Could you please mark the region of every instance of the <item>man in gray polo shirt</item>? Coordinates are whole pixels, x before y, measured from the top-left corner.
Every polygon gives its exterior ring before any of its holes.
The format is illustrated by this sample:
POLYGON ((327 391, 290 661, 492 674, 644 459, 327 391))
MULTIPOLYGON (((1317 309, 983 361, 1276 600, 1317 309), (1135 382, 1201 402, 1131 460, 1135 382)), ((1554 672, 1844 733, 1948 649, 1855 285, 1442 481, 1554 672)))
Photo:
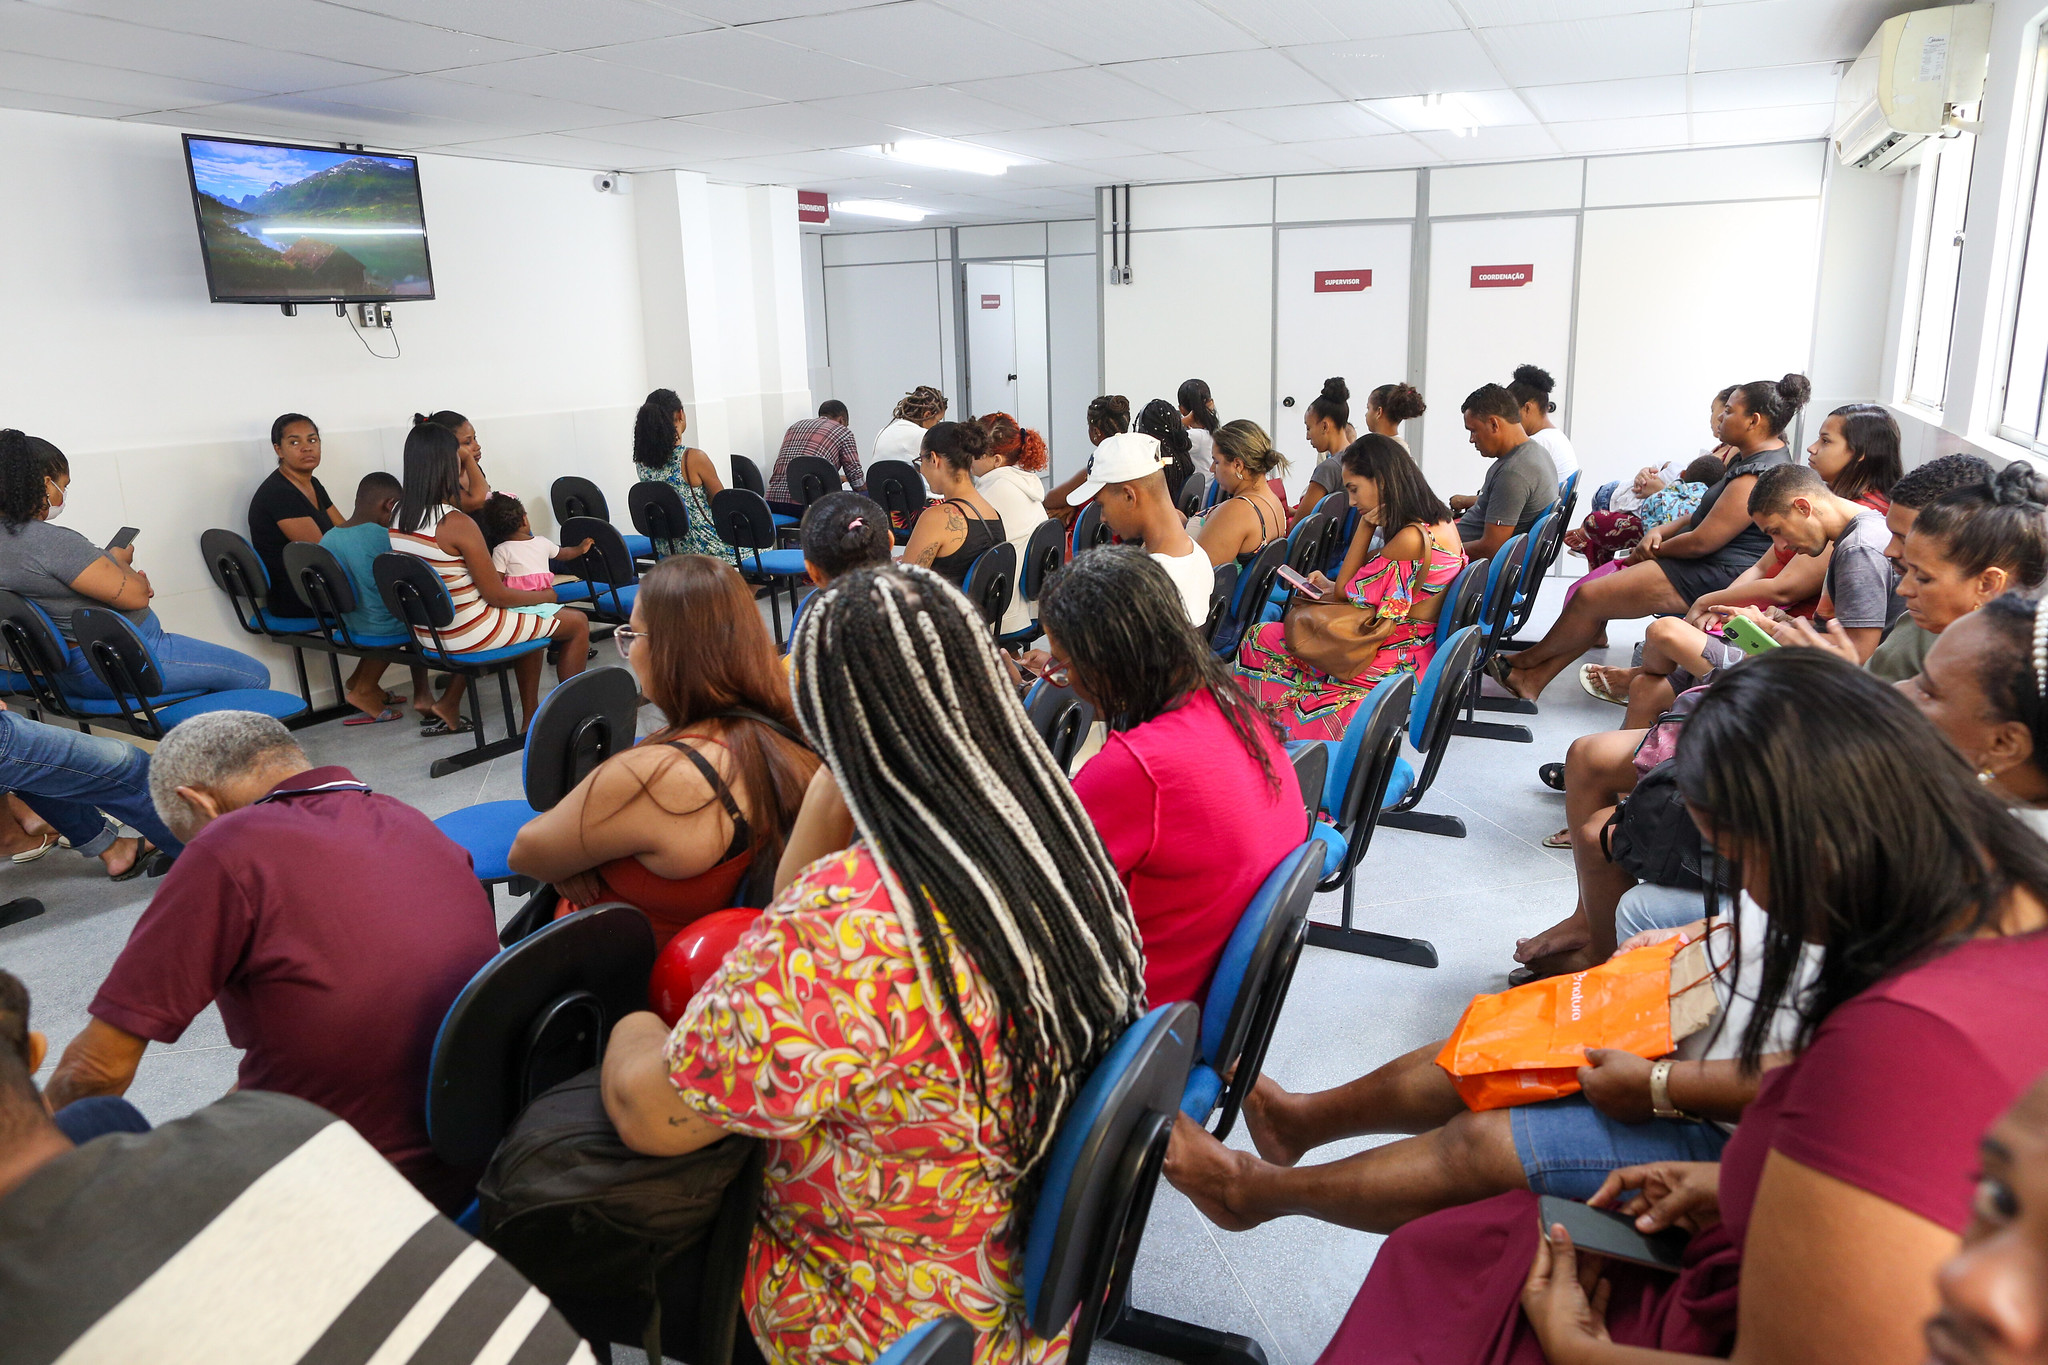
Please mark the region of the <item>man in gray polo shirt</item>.
POLYGON ((1520 407, 1505 387, 1489 383, 1470 394, 1462 405, 1463 421, 1475 450, 1492 461, 1476 497, 1460 495, 1451 498, 1451 510, 1464 512, 1457 525, 1468 557, 1474 560, 1489 557, 1513 535, 1529 530, 1542 512, 1557 500, 1558 478, 1553 459, 1541 445, 1530 439, 1520 421, 1520 407))
POLYGON ((1892 572, 1883 552, 1891 539, 1883 516, 1866 506, 1834 495, 1815 471, 1804 465, 1783 465, 1765 470, 1751 490, 1747 509, 1756 525, 1770 536, 1775 546, 1815 558, 1833 548, 1815 624, 1830 618, 1836 630, 1848 636, 1860 660, 1867 660, 1904 606, 1894 590, 1892 572))

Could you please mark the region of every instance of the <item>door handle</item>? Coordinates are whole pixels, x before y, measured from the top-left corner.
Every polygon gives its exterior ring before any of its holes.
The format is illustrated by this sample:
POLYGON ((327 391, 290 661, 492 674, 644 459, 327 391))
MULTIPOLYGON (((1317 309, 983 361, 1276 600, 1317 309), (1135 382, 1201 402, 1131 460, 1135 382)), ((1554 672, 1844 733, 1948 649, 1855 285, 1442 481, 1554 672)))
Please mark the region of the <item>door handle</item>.
POLYGON ((1283 397, 1282 406, 1290 408, 1295 405, 1295 399, 1291 396, 1283 397))
POLYGON ((1018 379, 1018 375, 1015 373, 1011 373, 1007 375, 1007 380, 1013 382, 1018 379))

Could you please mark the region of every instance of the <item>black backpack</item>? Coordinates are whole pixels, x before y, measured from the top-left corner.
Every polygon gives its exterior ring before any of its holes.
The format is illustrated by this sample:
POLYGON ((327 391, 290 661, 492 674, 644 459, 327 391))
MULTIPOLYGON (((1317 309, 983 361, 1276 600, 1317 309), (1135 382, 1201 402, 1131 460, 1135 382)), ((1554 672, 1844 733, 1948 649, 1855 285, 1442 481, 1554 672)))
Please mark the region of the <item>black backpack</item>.
POLYGON ((1675 759, 1665 759, 1640 776, 1633 790, 1625 796, 1601 833, 1602 850, 1609 860, 1646 883, 1684 889, 1702 889, 1705 884, 1705 843, 1685 806, 1675 781, 1675 759))
POLYGON ((494 1154, 478 1189, 483 1240, 549 1296, 583 1335, 600 1341, 639 1339, 652 1361, 666 1354, 700 1365, 729 1365, 739 1317, 741 1284, 759 1200, 764 1144, 735 1135, 683 1156, 650 1158, 624 1146, 603 1107, 599 1073, 594 1067, 542 1093, 525 1108, 494 1154))

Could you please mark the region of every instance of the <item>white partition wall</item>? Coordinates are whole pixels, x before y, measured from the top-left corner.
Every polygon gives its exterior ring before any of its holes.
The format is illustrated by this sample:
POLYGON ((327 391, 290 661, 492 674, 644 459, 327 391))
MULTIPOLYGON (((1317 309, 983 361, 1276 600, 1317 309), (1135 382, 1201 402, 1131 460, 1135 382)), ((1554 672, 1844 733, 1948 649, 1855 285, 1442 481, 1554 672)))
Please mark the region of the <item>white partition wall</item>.
POLYGON ((1432 485, 1441 496, 1478 490, 1486 463, 1469 444, 1458 409, 1463 397, 1487 382, 1507 384, 1516 365, 1532 362, 1550 371, 1557 381, 1558 425, 1565 426, 1579 218, 1574 215, 1444 220, 1431 223, 1426 372, 1433 402, 1424 440, 1412 444, 1432 485))
POLYGON ((829 261, 824 271, 833 396, 846 404, 859 447, 865 455, 904 393, 922 384, 943 385, 949 359, 942 309, 944 269, 934 261, 849 264, 833 268, 829 261))
POLYGON ((1272 405, 1273 266, 1274 234, 1270 225, 1191 228, 1134 233, 1134 283, 1106 288, 1103 293, 1104 391, 1128 397, 1134 416, 1150 398, 1174 399, 1181 382, 1194 376, 1209 382, 1219 415, 1226 421, 1246 416, 1266 424, 1272 405))
POLYGON ((1366 395, 1374 385, 1407 374, 1412 226, 1408 223, 1280 228, 1276 234, 1275 384, 1270 431, 1292 465, 1285 480, 1291 494, 1299 495, 1318 458, 1306 440, 1304 415, 1327 377, 1344 376, 1351 392, 1354 423, 1362 427, 1366 395))

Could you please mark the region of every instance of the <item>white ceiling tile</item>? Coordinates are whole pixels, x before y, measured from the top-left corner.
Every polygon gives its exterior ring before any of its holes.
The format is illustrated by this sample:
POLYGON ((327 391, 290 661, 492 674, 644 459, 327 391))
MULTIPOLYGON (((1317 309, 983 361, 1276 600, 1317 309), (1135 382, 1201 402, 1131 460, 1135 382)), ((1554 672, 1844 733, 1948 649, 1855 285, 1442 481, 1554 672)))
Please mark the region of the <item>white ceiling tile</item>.
POLYGON ((125 102, 0 88, 0 107, 80 116, 119 119, 131 115, 152 112, 156 106, 147 103, 125 102))
POLYGON ((1546 122, 1622 119, 1687 113, 1687 79, 1679 75, 1584 83, 1526 87, 1519 90, 1523 100, 1546 122))
POLYGON ((748 32, 926 81, 938 76, 951 83, 1072 68, 1089 64, 942 8, 926 0, 901 1, 824 16, 787 20, 753 26, 748 32))
POLYGON ((1296 148, 1338 170, 1382 169, 1441 164, 1442 158, 1411 136, 1406 134, 1388 134, 1377 136, 1348 138, 1295 144, 1296 148))
POLYGON ((1268 146, 1258 147, 1206 149, 1184 153, 1185 158, 1225 175, 1243 177, 1298 173, 1315 173, 1330 169, 1329 163, 1294 146, 1268 146))
POLYGON ((857 6, 860 0, 850 6, 849 0, 672 0, 653 0, 664 7, 681 9, 722 24, 749 25, 793 17, 831 13, 857 6))
POLYGON ((1272 145, 1271 140, 1214 118, 1200 115, 1181 115, 1155 119, 1117 121, 1091 125, 1088 131, 1133 143, 1149 151, 1176 153, 1208 149, 1264 147, 1272 145))
POLYGON ((1216 116, 1220 120, 1278 143, 1287 143, 1384 134, 1396 130, 1386 122, 1366 112, 1355 103, 1344 101, 1312 105, 1227 112, 1216 116))
MULTIPOLYGON (((825 150, 804 152, 779 156, 749 158, 758 164, 777 170, 783 177, 823 181, 835 179, 859 179, 874 175, 879 159, 850 152, 825 150)), ((921 182, 913 181, 913 188, 930 188, 940 193, 948 187, 941 182, 926 180, 921 182)), ((887 174, 895 175, 894 167, 887 174)))
POLYGON ((1406 36, 1360 42, 1289 47, 1287 53, 1345 97, 1360 99, 1502 88, 1506 83, 1476 38, 1469 30, 1406 36))
POLYGON ((781 99, 813 99, 909 87, 928 82, 814 52, 736 28, 594 49, 587 55, 781 99))
POLYGON ((780 169, 741 159, 690 162, 686 168, 699 171, 716 183, 759 185, 800 185, 811 188, 822 188, 780 169))
POLYGON ((962 87, 967 93, 1001 105, 1012 106, 1059 123, 1082 123, 1112 119, 1149 117, 1188 112, 1191 106, 1143 87, 1101 68, 1080 69, 969 83, 962 87))
POLYGON ((1641 150, 1684 144, 1691 140, 1690 121, 1682 114, 1632 118, 1606 118, 1548 124, 1549 130, 1563 150, 1573 154, 1641 150))
POLYGON ((1406 0, 1402 3, 1389 3, 1385 0, 1239 0, 1231 6, 1232 17, 1273 46, 1339 42, 1430 32, 1461 30, 1467 26, 1449 0, 1406 0))
POLYGON ((1689 10, 1694 0, 1464 0, 1464 8, 1474 25, 1483 28, 1511 25, 1613 17, 1662 10, 1689 10))
POLYGON ((100 99, 158 109, 231 100, 259 93, 239 87, 112 68, 0 49, 0 86, 26 93, 43 93, 59 99, 100 99))
POLYGON ((546 99, 518 92, 464 84, 434 76, 410 75, 308 92, 313 98, 376 109, 486 123, 497 127, 503 135, 537 132, 556 132, 621 122, 621 111, 587 106, 560 99, 546 99))
POLYGON ((1194 0, 1117 0, 1112 5, 1093 0, 938 0, 948 8, 1092 63, 1110 54, 1124 61, 1249 49, 1261 46, 1260 40, 1245 29, 1238 5, 1231 5, 1228 17, 1194 0))
POLYGON ((440 73, 442 79, 555 99, 568 99, 593 107, 612 109, 656 119, 742 108, 767 102, 765 97, 577 54, 551 54, 440 73))
POLYGON ((406 147, 469 141, 505 135, 505 130, 479 122, 370 108, 304 95, 283 95, 195 107, 150 117, 152 122, 172 122, 192 130, 249 131, 258 136, 279 135, 289 130, 294 141, 363 143, 371 147, 406 147))
POLYGON ((937 137, 951 137, 1045 126, 1056 121, 977 98, 948 86, 929 86, 911 90, 882 92, 805 102, 807 108, 871 120, 937 137))
POLYGON ((1140 182, 1191 181, 1212 178, 1213 172, 1195 162, 1167 154, 1146 154, 1103 160, 1088 160, 1078 164, 1102 177, 1105 182, 1118 184, 1140 182))
POLYGON ((229 39, 269 49, 301 53, 388 70, 420 72, 533 55, 538 49, 469 32, 456 32, 396 8, 383 14, 321 0, 207 0, 202 4, 167 4, 160 0, 67 0, 66 11, 98 15, 159 30, 229 39))
POLYGON ((1543 126, 1530 126, 1481 128, 1471 136, 1461 137, 1449 132, 1425 132, 1412 135, 1421 143, 1449 161, 1458 162, 1515 160, 1554 157, 1562 150, 1543 126))
POLYGON ((1836 63, 1815 63, 1798 65, 1696 73, 1692 78, 1692 107, 1695 112, 1827 103, 1834 101, 1840 79, 1840 69, 1836 63))
POLYGON ((707 126, 774 138, 802 147, 825 149, 890 142, 900 136, 902 131, 886 124, 801 104, 780 103, 752 108, 698 116, 687 121, 707 126))
MULTIPOLYGON (((551 50, 568 50, 679 35, 715 27, 720 21, 645 0, 576 0, 572 6, 556 0, 336 0, 352 9, 394 16, 414 22, 551 50)), ((121 0, 125 3, 160 4, 162 0, 121 0)))
POLYGON ((1099 134, 1087 128, 1052 127, 970 137, 962 140, 999 150, 1051 161, 1074 162, 1140 154, 1146 150, 1136 144, 1099 134))
POLYGON ((677 164, 675 157, 645 148, 618 145, 567 134, 543 133, 439 146, 435 150, 450 154, 489 158, 516 157, 545 164, 600 170, 668 169, 677 164))
POLYGON ((1327 102, 1338 93, 1278 52, 1265 48, 1257 51, 1116 63, 1106 69, 1201 112, 1210 112, 1327 102))
POLYGON ((1835 110, 1832 104, 1782 108, 1700 113, 1692 115, 1693 141, 1700 143, 1728 143, 1785 141, 1826 136, 1831 128, 1835 110))
POLYGON ((1923 6, 1898 0, 1749 0, 1745 3, 1704 6, 1699 12, 1696 71, 1733 70, 1755 66, 1766 53, 1771 64, 1784 64, 1851 59, 1858 55, 1882 21, 1890 15, 1923 6))
POLYGON ((1692 24, 1691 12, 1681 10, 1489 29, 1483 34, 1486 44, 1513 82, 1519 85, 1560 84, 1686 73, 1692 24))
POLYGON ((1456 114, 1425 109, 1415 96, 1391 100, 1370 100, 1361 102, 1361 107, 1384 121, 1392 128, 1408 131, 1442 131, 1450 122, 1469 118, 1472 125, 1482 127, 1503 127, 1527 125, 1538 121, 1530 109, 1512 90, 1459 92, 1455 98, 1456 114))
POLYGON ((652 120, 580 130, 578 135, 617 144, 640 147, 671 154, 686 161, 764 157, 794 153, 805 149, 800 144, 758 134, 713 127, 689 120, 652 120))
POLYGON ((332 61, 316 56, 282 52, 207 36, 174 32, 12 0, 0 5, 0 30, 7 53, 45 56, 268 93, 316 88, 372 79, 396 69, 332 61))

